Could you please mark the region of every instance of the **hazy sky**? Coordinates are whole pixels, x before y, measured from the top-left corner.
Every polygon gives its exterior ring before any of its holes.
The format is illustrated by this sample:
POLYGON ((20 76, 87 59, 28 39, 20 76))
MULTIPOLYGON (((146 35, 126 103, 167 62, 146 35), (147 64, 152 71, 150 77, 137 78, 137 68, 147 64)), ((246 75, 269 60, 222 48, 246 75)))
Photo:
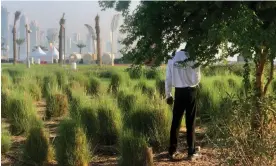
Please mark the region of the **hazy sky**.
MULTIPOLYGON (((27 16, 29 23, 33 20, 37 21, 41 29, 46 31, 47 28, 59 28, 59 21, 62 16, 63 12, 65 13, 66 25, 66 35, 69 36, 76 32, 81 34, 81 40, 86 41, 86 35, 88 32, 84 25, 88 23, 94 27, 95 27, 95 17, 98 13, 100 17, 101 38, 104 40, 109 40, 110 36, 110 26, 113 15, 117 13, 114 9, 108 9, 105 11, 101 11, 101 8, 99 6, 98 1, 12 1, 4 0, 2 2, 2 6, 6 7, 9 13, 9 24, 12 24, 15 11, 19 10, 27 16)), ((139 2, 140 1, 133 1, 131 4, 131 9, 134 9, 139 2)))

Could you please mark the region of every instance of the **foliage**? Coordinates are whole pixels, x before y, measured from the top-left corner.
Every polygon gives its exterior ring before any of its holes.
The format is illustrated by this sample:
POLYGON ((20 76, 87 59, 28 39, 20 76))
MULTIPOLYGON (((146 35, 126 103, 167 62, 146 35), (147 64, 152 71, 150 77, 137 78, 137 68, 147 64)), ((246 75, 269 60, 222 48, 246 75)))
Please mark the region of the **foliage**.
POLYGON ((67 96, 61 93, 57 92, 53 92, 47 97, 46 102, 47 103, 46 110, 46 118, 49 119, 53 117, 58 117, 65 116, 68 112, 69 107, 68 102, 67 96))
POLYGON ((128 72, 131 79, 138 79, 142 77, 143 75, 143 71, 141 66, 133 66, 129 68, 126 70, 128 72))
POLYGON ((42 123, 37 118, 35 109, 33 104, 32 99, 30 96, 23 92, 18 90, 14 90, 11 94, 10 98, 11 97, 8 108, 7 117, 11 124, 10 126, 12 134, 20 134, 24 132, 28 132, 30 128, 34 125, 39 125, 42 123))
POLYGON ((19 38, 17 39, 16 40, 16 44, 20 47, 25 41, 25 39, 23 38, 19 38))
POLYGON ((92 76, 89 80, 89 82, 87 86, 87 92, 93 96, 98 96, 100 94, 101 90, 101 86, 100 82, 97 78, 93 77, 92 76))
POLYGON ((112 94, 117 94, 121 85, 122 85, 123 81, 123 80, 122 76, 118 73, 113 73, 111 77, 111 81, 109 85, 108 91, 114 93, 112 94))
POLYGON ((12 144, 11 140, 11 136, 8 130, 2 127, 1 138, 1 153, 4 154, 8 152, 11 147, 11 142, 12 144))
POLYGON ((145 160, 143 155, 145 152, 146 147, 147 149, 147 143, 146 138, 145 138, 141 136, 137 137, 137 135, 134 135, 131 131, 125 131, 120 138, 119 145, 120 143, 120 154, 121 156, 119 161, 119 165, 122 166, 130 166, 128 165, 137 166, 144 165, 145 160))
POLYGON ((145 77, 148 79, 156 79, 160 77, 160 70, 156 68, 147 68, 143 71, 145 72, 145 77))
POLYGON ((47 161, 49 161, 53 159, 52 148, 49 141, 49 136, 44 130, 41 126, 36 126, 31 128, 28 136, 24 146, 23 159, 25 162, 35 166, 36 165, 43 165, 47 163, 47 161))
POLYGON ((155 85, 157 90, 162 98, 165 98, 166 97, 165 90, 165 80, 158 78, 157 77, 155 85))
POLYGON ((43 94, 44 97, 48 97, 50 95, 51 91, 57 89, 57 81, 55 76, 53 75, 48 75, 44 77, 44 81, 43 88, 42 90, 43 94))
POLYGON ((88 165, 91 156, 90 155, 89 145, 88 144, 85 133, 78 123, 73 120, 68 119, 61 122, 58 128, 58 136, 56 139, 55 150, 56 148, 56 159, 58 163, 58 165, 77 166, 81 166, 88 165))

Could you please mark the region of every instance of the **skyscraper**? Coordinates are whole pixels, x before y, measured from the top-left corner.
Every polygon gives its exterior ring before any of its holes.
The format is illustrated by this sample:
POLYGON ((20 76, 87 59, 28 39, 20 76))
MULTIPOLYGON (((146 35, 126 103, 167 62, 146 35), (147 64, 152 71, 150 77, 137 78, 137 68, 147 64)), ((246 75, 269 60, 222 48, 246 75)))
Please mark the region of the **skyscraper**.
POLYGON ((66 52, 67 54, 71 54, 72 52, 72 42, 70 37, 67 37, 66 44, 66 52))
MULTIPOLYGON (((1 41, 4 42, 4 46, 7 48, 8 45, 9 47, 9 30, 8 28, 9 24, 8 19, 9 13, 7 9, 8 8, 6 8, 2 6, 1 7, 1 41)), ((5 52, 8 53, 8 51, 5 52)))
POLYGON ((47 31, 47 41, 48 39, 47 43, 52 43, 56 48, 58 44, 58 37, 59 33, 58 35, 58 29, 56 28, 49 28, 47 31))
MULTIPOLYGON (((25 39, 25 42, 26 42, 26 30, 25 25, 28 24, 28 20, 26 16, 25 15, 24 13, 20 18, 20 30, 19 28, 20 34, 20 38, 25 39)), ((20 59, 26 59, 27 49, 26 43, 25 43, 20 47, 20 59)), ((28 49, 30 50, 30 45, 27 47, 29 47, 28 49)))
POLYGON ((45 31, 39 31, 39 45, 46 46, 47 46, 47 40, 45 35, 45 31))
POLYGON ((30 24, 30 29, 32 32, 30 34, 30 48, 33 49, 34 47, 39 45, 40 44, 39 37, 40 36, 39 27, 36 21, 32 21, 30 24))
POLYGON ((73 33, 73 40, 72 38, 73 41, 78 43, 81 39, 80 37, 80 33, 73 33))

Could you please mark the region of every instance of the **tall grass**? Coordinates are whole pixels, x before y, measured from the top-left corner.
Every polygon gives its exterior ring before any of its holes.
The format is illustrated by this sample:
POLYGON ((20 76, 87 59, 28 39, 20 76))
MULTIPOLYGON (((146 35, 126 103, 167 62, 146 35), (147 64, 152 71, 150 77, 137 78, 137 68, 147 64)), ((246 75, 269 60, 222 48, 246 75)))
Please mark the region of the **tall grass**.
POLYGON ((26 141, 24 145, 23 154, 23 160, 31 165, 44 165, 49 161, 53 160, 53 150, 49 141, 49 135, 44 131, 43 126, 34 126, 31 128, 26 141))
POLYGON ((89 80, 89 82, 87 86, 87 91, 90 95, 95 96, 99 96, 101 91, 101 87, 102 89, 101 85, 100 80, 95 77, 91 77, 89 80))
POLYGON ((8 152, 11 147, 12 142, 11 140, 11 136, 9 132, 6 128, 1 127, 2 132, 1 133, 1 153, 4 154, 8 152))
POLYGON ((123 82, 123 80, 122 76, 118 73, 113 73, 111 77, 111 81, 109 85, 108 92, 110 92, 116 95, 118 93, 119 89, 123 82))
POLYGON ((56 72, 57 82, 60 89, 61 89, 65 88, 68 83, 68 77, 65 71, 60 70, 56 72))
POLYGON ((88 165, 89 162, 91 157, 89 146, 85 133, 78 123, 73 120, 65 120, 60 123, 60 124, 58 128, 58 136, 56 139, 56 143, 55 147, 56 151, 56 159, 59 165, 74 166, 81 166, 88 165))
POLYGON ((47 106, 46 107, 46 118, 49 119, 52 117, 57 117, 66 116, 68 112, 69 108, 68 100, 66 95, 60 92, 56 91, 51 91, 50 93, 49 91, 48 97, 46 99, 47 106))
POLYGON ((97 114, 99 127, 99 131, 98 133, 100 144, 107 145, 113 145, 117 143, 122 126, 120 110, 116 107, 116 105, 113 100, 110 97, 106 96, 98 100, 99 104, 98 108, 97 109, 97 114))
POLYGON ((38 120, 35 108, 31 98, 30 95, 16 89, 12 91, 11 96, 11 100, 9 103, 7 117, 10 123, 11 131, 14 134, 20 134, 24 132, 28 132, 31 127, 31 126, 40 124, 41 122, 38 120))
POLYGON ((57 85, 57 81, 55 75, 51 74, 44 77, 44 82, 42 92, 43 92, 43 96, 46 98, 50 95, 51 91, 56 89, 58 88, 57 85))
POLYGON ((2 118, 6 118, 8 113, 10 104, 9 105, 10 99, 10 90, 9 90, 5 89, 7 90, 2 90, 1 95, 1 116, 2 118))
POLYGON ((137 166, 146 165, 145 151, 148 145, 145 137, 141 136, 134 135, 131 131, 130 129, 129 131, 125 131, 120 138, 119 144, 120 146, 119 150, 120 152, 119 165, 122 166, 137 166))

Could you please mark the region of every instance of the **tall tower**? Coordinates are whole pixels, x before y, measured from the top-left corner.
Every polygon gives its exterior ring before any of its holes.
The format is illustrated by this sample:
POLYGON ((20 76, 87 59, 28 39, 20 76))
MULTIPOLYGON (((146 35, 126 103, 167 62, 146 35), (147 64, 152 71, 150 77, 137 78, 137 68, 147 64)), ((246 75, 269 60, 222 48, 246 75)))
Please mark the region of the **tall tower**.
MULTIPOLYGON (((9 35, 10 37, 8 26, 9 28, 9 24, 8 19, 9 13, 7 9, 8 8, 6 8, 2 6, 1 7, 1 41, 4 42, 5 47, 7 48, 8 45, 10 49, 11 46, 9 46, 9 35)), ((5 52, 8 53, 8 51, 5 52)))
MULTIPOLYGON (((28 24, 28 20, 26 16, 24 15, 26 14, 23 14, 20 19, 20 25, 19 23, 20 28, 19 30, 20 34, 20 38, 24 38, 25 40, 25 41, 26 42, 26 31, 25 25, 28 24)), ((21 59, 25 59, 26 58, 27 50, 26 44, 27 43, 24 43, 21 47, 20 50, 20 55, 21 59)), ((29 47, 28 49, 30 50, 30 45, 27 47, 29 47)))
POLYGON ((32 21, 30 24, 30 29, 32 32, 30 34, 30 48, 33 49, 34 47, 39 45, 40 43, 39 38, 40 34, 38 25, 36 21, 32 21))
POLYGON ((72 42, 70 37, 67 37, 66 44, 66 53, 69 54, 72 52, 72 42))

